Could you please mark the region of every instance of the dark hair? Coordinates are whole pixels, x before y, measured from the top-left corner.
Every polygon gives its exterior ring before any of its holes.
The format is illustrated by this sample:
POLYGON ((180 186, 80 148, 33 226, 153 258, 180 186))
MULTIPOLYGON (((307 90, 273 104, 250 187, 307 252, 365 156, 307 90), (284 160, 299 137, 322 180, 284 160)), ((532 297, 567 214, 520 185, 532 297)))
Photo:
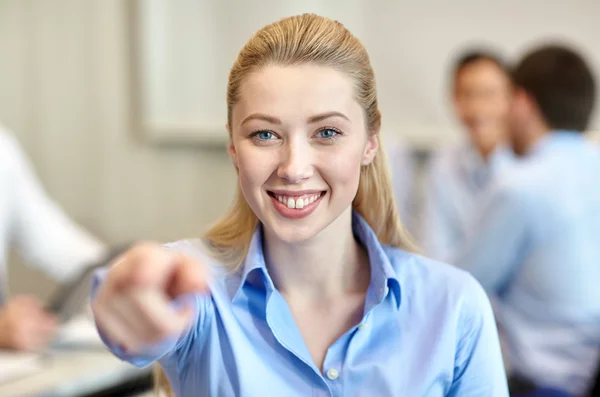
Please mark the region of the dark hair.
POLYGON ((466 67, 480 61, 488 61, 494 64, 508 76, 510 76, 510 69, 500 56, 491 51, 487 50, 472 50, 461 53, 454 62, 453 75, 456 80, 457 75, 466 67))
POLYGON ((526 55, 516 67, 512 73, 512 78, 515 86, 522 88, 532 96, 549 127, 553 129, 572 130, 582 132, 587 128, 594 105, 596 88, 594 78, 589 67, 581 56, 571 49, 557 45, 549 45, 534 50, 526 55))

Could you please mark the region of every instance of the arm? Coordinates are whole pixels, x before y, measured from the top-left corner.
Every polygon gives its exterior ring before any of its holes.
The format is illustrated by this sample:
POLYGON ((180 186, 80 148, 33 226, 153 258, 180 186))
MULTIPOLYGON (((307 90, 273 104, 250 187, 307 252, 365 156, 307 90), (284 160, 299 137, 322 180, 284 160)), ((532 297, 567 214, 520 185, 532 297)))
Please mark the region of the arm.
POLYGON ((507 185, 498 185, 484 196, 483 203, 478 212, 465 244, 458 252, 452 263, 469 272, 477 279, 488 293, 495 294, 502 290, 518 265, 522 262, 526 247, 528 232, 527 226, 529 217, 531 216, 524 193, 507 185))
POLYGON ((455 357, 455 370, 453 383, 446 397, 508 397, 507 381, 501 353, 498 335, 493 314, 490 303, 483 289, 470 277, 468 292, 464 298, 463 307, 461 314, 460 326, 455 357))
POLYGON ((160 246, 143 244, 134 247, 110 265, 97 271, 92 287, 91 297, 94 316, 100 337, 109 350, 119 358, 139 367, 145 367, 160 359, 161 363, 181 367, 187 360, 187 356, 191 349, 198 350, 205 339, 200 336, 206 330, 212 316, 212 300, 208 294, 206 262, 198 262, 199 255, 186 256, 177 250, 166 249, 160 246))
POLYGON ((72 277, 85 266, 96 263, 102 259, 105 254, 105 247, 96 239, 70 220, 66 214, 47 196, 28 161, 23 154, 17 142, 12 137, 7 136, 6 142, 8 146, 9 162, 12 180, 13 210, 11 221, 11 239, 27 263, 32 264, 61 282, 72 277))

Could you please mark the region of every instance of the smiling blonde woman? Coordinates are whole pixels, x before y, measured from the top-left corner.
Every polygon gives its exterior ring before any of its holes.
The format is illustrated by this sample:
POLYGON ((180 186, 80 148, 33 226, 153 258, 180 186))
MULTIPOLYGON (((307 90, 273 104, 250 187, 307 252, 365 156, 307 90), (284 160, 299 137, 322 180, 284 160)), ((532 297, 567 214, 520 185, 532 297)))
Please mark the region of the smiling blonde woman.
POLYGON ((396 211, 385 158, 380 147, 380 119, 373 71, 365 48, 342 24, 316 15, 302 15, 281 20, 258 31, 243 48, 230 72, 228 90, 229 153, 238 172, 239 190, 231 210, 198 241, 184 241, 164 246, 141 243, 98 274, 94 292, 93 306, 99 330, 106 344, 117 356, 142 367, 158 361, 175 396, 213 396, 499 396, 508 395, 495 324, 488 299, 478 284, 465 271, 415 255, 396 211))

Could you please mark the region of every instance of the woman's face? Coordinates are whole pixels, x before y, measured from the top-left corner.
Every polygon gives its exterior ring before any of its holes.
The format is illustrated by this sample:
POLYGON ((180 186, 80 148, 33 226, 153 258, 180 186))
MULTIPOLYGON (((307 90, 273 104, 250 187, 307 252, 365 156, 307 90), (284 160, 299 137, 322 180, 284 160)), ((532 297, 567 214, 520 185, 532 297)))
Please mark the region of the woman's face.
POLYGON ((352 81, 345 75, 331 68, 307 64, 298 66, 269 66, 247 76, 241 87, 240 101, 233 108, 230 129, 232 136, 230 154, 239 171, 239 182, 245 198, 254 212, 269 232, 286 242, 298 242, 310 239, 331 224, 345 211, 351 211, 351 204, 358 189, 361 166, 370 164, 379 146, 376 137, 367 133, 364 111, 356 100, 352 81))

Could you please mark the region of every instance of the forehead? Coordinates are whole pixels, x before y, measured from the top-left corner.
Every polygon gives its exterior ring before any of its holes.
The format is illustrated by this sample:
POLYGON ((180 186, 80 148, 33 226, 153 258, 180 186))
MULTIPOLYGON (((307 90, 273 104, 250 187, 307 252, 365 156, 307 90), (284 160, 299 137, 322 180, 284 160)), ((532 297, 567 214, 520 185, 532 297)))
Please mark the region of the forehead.
POLYGON ((495 63, 492 61, 483 59, 485 60, 479 60, 465 66, 460 70, 456 76, 456 83, 458 89, 465 85, 479 84, 508 85, 509 79, 505 72, 495 63))
POLYGON ((362 118, 362 109, 356 100, 355 91, 352 80, 345 74, 329 67, 307 64, 295 66, 269 66, 247 76, 241 85, 240 100, 233 108, 233 123, 244 119, 244 115, 255 113, 263 113, 275 116, 283 120, 305 119, 313 115, 333 111, 343 112, 348 118, 362 118))

